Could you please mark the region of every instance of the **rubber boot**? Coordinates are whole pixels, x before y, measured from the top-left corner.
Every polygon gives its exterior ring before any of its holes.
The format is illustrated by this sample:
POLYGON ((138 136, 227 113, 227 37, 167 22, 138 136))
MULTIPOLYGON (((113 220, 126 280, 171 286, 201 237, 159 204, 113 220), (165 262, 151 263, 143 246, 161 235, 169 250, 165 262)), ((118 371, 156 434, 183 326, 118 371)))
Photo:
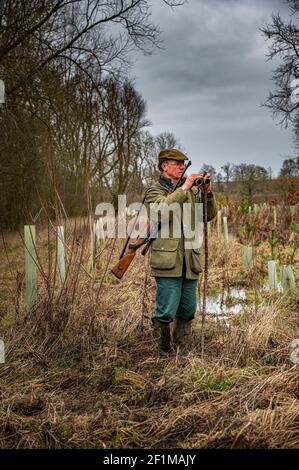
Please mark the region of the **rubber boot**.
POLYGON ((154 338, 158 341, 158 346, 159 354, 163 356, 168 355, 171 350, 171 340, 170 327, 169 323, 160 322, 160 321, 154 318, 153 321, 153 334, 154 338))
POLYGON ((173 335, 173 339, 175 344, 179 347, 181 352, 185 354, 186 352, 187 354, 190 349, 191 345, 191 325, 192 321, 186 321, 179 318, 176 318, 174 322, 173 335))

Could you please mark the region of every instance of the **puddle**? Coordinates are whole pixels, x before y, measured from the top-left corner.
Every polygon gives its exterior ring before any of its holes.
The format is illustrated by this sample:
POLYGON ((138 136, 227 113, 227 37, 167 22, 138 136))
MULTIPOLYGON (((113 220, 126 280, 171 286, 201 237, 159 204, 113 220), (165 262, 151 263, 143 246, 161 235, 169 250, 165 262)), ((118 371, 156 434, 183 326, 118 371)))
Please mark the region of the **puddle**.
MULTIPOLYGON (((216 295, 210 296, 207 297, 206 310, 207 314, 225 320, 231 315, 237 314, 243 312, 247 308, 248 304, 246 300, 246 289, 239 289, 233 288, 223 292, 216 295)), ((201 300, 201 308, 202 306, 202 298, 201 300)))
MULTIPOLYGON (((231 288, 231 289, 215 295, 211 295, 207 297, 206 312, 212 319, 217 320, 221 320, 225 322, 233 315, 240 313, 245 313, 254 309, 254 303, 250 301, 246 298, 246 290, 244 289, 231 288)), ((270 307, 262 302, 258 306, 258 310, 266 313, 269 308, 270 307)), ((280 293, 282 290, 278 283, 277 289, 280 293)), ((270 290, 266 285, 262 290, 270 290)), ((202 308, 202 297, 201 299, 200 307, 200 311, 202 308)))

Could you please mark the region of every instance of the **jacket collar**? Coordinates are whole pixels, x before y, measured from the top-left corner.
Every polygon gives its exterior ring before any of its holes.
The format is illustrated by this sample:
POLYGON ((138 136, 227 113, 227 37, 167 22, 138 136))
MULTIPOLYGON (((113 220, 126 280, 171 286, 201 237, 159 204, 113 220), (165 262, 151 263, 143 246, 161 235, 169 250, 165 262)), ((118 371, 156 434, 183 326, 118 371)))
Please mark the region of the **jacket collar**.
POLYGON ((159 180, 159 184, 164 188, 169 191, 172 191, 174 186, 169 178, 166 177, 162 174, 160 174, 159 180))
MULTIPOLYGON (((159 184, 169 191, 172 191, 175 185, 172 183, 170 179, 166 177, 161 173, 159 179, 159 184)), ((181 182, 179 186, 179 187, 183 185, 185 180, 185 177, 184 177, 181 182)))

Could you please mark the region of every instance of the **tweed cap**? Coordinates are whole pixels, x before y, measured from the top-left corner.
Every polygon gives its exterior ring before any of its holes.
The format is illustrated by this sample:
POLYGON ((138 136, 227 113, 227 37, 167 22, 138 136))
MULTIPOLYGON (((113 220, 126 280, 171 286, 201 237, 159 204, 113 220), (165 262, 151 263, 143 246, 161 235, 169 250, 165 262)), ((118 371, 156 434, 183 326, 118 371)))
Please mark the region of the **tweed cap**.
POLYGON ((161 150, 158 155, 158 160, 160 161, 166 159, 170 159, 180 161, 188 160, 188 157, 180 151, 174 148, 168 148, 161 150))

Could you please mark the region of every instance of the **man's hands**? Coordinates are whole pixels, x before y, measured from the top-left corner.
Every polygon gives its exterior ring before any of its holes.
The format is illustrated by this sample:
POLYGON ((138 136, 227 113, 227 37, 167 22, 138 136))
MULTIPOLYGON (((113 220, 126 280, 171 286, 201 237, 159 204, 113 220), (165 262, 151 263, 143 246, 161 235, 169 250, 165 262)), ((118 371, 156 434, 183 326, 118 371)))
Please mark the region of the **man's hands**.
MULTIPOLYGON (((184 183, 181 187, 182 190, 184 191, 188 191, 193 185, 195 180, 199 178, 210 178, 210 175, 205 173, 201 173, 199 174, 193 174, 187 177, 185 182, 184 183)), ((203 191, 210 192, 212 189, 212 185, 210 182, 208 185, 204 185, 198 186, 202 192, 203 191)))

